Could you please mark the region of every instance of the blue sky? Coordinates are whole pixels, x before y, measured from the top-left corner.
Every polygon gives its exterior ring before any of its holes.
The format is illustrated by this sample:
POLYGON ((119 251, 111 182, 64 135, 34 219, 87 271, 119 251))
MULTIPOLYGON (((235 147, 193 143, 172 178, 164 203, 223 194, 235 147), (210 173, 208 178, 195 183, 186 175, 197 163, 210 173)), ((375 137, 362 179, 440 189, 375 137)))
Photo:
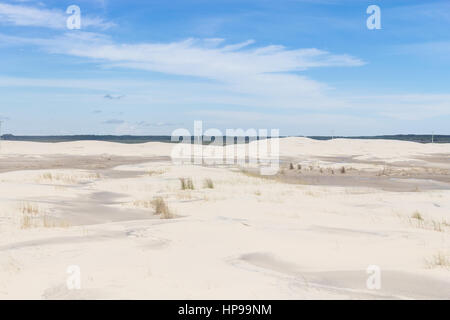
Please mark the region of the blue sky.
POLYGON ((192 128, 194 120, 203 120, 205 128, 279 128, 282 135, 366 135, 408 133, 431 133, 450 134, 450 1, 444 1, 278 0, 212 0, 136 1, 100 0, 64 1, 0 0, 0 118, 3 122, 3 133, 24 134, 169 134, 178 127, 192 128), (66 7, 77 4, 81 10, 81 30, 69 30, 66 26, 66 7), (381 30, 370 30, 366 27, 367 7, 374 4, 381 8, 381 30))

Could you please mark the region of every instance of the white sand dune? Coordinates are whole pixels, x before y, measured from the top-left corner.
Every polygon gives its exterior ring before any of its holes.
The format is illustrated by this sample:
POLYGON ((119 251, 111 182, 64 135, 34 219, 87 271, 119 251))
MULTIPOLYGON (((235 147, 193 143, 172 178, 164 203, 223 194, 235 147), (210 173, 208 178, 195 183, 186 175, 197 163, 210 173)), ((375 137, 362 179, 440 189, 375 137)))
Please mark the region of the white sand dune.
MULTIPOLYGON (((381 159, 396 158, 406 158, 419 155, 446 154, 450 153, 450 144, 424 144, 412 142, 392 140, 342 139, 327 140, 321 141, 307 138, 292 137, 278 139, 280 146, 280 154, 283 156, 355 156, 362 155, 381 159)), ((42 143, 11 141, 2 141, 0 145, 1 149, 0 155, 49 155, 54 154, 77 155, 98 155, 105 154, 127 156, 170 156, 173 145, 168 143, 152 142, 137 144, 124 144, 108 142, 90 141, 83 141, 52 143, 42 143)))
POLYGON ((305 138, 284 138, 279 141, 283 172, 273 177, 262 177, 235 167, 210 167, 190 165, 175 165, 167 159, 174 145, 165 143, 123 144, 90 141, 63 143, 0 142, 0 299, 207 299, 450 299, 450 144, 423 144, 399 141, 338 139, 330 141, 317 141, 305 138), (381 288, 372 290, 366 286, 369 265, 379 266, 381 273, 381 288), (81 290, 69 290, 67 267, 77 265, 81 272, 81 290), (164 198, 173 216, 167 220, 156 214, 150 202, 157 197, 164 198), (192 178, 195 190, 180 190, 180 177, 192 178), (204 187, 205 179, 213 180, 214 188, 204 187), (336 171, 343 166, 348 169, 344 174, 336 171), (112 160, 114 165, 100 166, 112 160), (289 169, 290 162, 296 165, 294 170, 289 169))

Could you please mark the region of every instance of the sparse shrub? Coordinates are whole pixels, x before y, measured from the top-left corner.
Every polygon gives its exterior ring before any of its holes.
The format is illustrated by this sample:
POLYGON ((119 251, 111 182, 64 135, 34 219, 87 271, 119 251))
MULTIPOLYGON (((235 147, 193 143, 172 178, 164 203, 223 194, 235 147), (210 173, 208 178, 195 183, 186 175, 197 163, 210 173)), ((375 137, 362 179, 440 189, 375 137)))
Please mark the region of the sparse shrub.
POLYGON ((70 227, 70 226, 69 222, 65 221, 60 221, 53 219, 49 216, 47 215, 45 215, 41 217, 42 219, 42 226, 45 228, 66 228, 70 227))
POLYGON ((159 215, 161 214, 163 219, 168 219, 173 218, 173 215, 169 209, 168 205, 166 203, 162 197, 157 197, 153 199, 151 203, 155 211, 155 214, 159 215))
POLYGON ((36 215, 40 212, 38 205, 33 204, 29 203, 23 203, 21 206, 20 210, 23 214, 36 215))
POLYGON ((440 252, 439 252, 432 257, 431 260, 427 260, 427 262, 430 268, 440 267, 445 268, 450 268, 450 257, 446 256, 444 253, 440 252))
POLYGON ((43 179, 49 180, 53 180, 53 178, 52 173, 44 173, 42 176, 43 179))
POLYGON ((151 170, 147 171, 147 173, 149 176, 158 175, 165 173, 165 171, 163 170, 151 170))
POLYGON ((20 224, 20 228, 23 229, 37 228, 41 227, 46 228, 58 228, 56 227, 64 228, 68 228, 70 225, 68 221, 62 220, 56 220, 50 216, 42 210, 36 205, 27 203, 22 205, 20 209, 22 213, 22 216, 20 224))
POLYGON ((23 214, 21 222, 21 229, 27 229, 32 227, 32 217, 30 215, 24 214, 23 214))
POLYGON ((290 170, 294 170, 294 166, 293 163, 290 163, 289 168, 290 170))
POLYGON ((153 206, 151 201, 145 200, 137 200, 133 202, 133 205, 137 207, 149 208, 153 206))
POLYGON ((438 232, 442 232, 444 231, 440 222, 432 220, 433 230, 438 232))
POLYGON ((193 182, 191 178, 179 178, 181 185, 181 189, 184 190, 194 190, 194 186, 193 182))
POLYGON ((424 220, 422 216, 419 211, 415 211, 412 216, 413 219, 416 219, 422 221, 424 220))
POLYGON ((97 172, 92 173, 80 174, 73 174, 73 175, 61 173, 54 173, 48 172, 43 174, 37 179, 37 183, 42 181, 55 183, 60 182, 70 184, 74 184, 78 183, 83 180, 88 179, 99 179, 101 178, 101 174, 97 172))
POLYGON ((415 220, 410 220, 410 223, 419 228, 436 231, 439 232, 444 232, 447 225, 445 219, 441 222, 436 220, 430 219, 425 220, 425 219, 419 211, 415 211, 411 217, 411 218, 415 220))
POLYGON ((297 168, 298 170, 302 170, 302 168, 301 164, 297 164, 297 168))
POLYGON ((346 172, 346 170, 344 166, 342 166, 340 170, 341 175, 342 174, 345 174, 346 172))
POLYGON ((204 181, 204 187, 207 188, 212 189, 214 188, 214 184, 212 180, 213 179, 207 178, 204 181))

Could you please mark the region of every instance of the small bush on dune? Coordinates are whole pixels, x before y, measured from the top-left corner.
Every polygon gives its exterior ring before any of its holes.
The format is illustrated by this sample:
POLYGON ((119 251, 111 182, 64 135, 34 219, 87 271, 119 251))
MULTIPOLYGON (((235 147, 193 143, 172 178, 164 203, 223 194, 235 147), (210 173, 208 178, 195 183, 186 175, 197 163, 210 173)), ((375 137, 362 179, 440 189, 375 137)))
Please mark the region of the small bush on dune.
POLYGON ((181 189, 184 190, 194 190, 194 186, 193 182, 191 178, 179 178, 181 185, 181 189))
POLYGON ((412 216, 413 219, 422 220, 420 221, 424 220, 422 216, 419 211, 416 211, 412 216))
POLYGON ((43 179, 48 180, 53 180, 53 177, 51 173, 44 173, 42 176, 43 179))
POLYGON ((29 214, 36 215, 40 213, 40 211, 39 206, 34 204, 28 203, 23 203, 20 209, 23 214, 29 214))
POLYGON ((440 267, 443 268, 450 268, 450 257, 446 256, 444 253, 440 252, 436 254, 429 260, 427 260, 427 262, 430 268, 440 267))
POLYGON ((212 180, 213 179, 208 178, 204 180, 204 187, 207 188, 212 189, 214 188, 214 184, 212 180))
POLYGON ((412 215, 411 217, 413 220, 410 219, 410 223, 416 227, 439 232, 445 232, 446 230, 445 228, 449 225, 446 220, 439 221, 432 219, 425 219, 423 215, 418 211, 415 211, 412 215))
POLYGON ((155 214, 160 215, 162 215, 162 218, 167 219, 173 218, 173 215, 170 210, 164 199, 161 197, 157 197, 151 201, 152 205, 155 211, 155 214))

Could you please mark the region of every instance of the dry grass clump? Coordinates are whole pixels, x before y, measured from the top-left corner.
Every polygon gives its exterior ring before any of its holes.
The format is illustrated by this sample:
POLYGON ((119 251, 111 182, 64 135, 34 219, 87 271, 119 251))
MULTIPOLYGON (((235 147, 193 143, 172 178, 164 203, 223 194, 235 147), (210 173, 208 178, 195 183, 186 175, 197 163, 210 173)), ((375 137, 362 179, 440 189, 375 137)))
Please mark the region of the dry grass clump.
POLYGON ((161 215, 163 219, 169 219, 173 218, 173 215, 164 199, 161 197, 157 197, 153 199, 151 203, 155 211, 155 214, 160 215, 161 215))
POLYGON ((318 197, 321 195, 317 192, 314 192, 310 190, 307 191, 303 194, 313 197, 318 197))
POLYGON ((153 207, 152 202, 153 201, 145 200, 137 200, 133 202, 133 206, 138 207, 148 208, 152 208, 153 207))
POLYGON ((191 200, 195 198, 191 192, 192 191, 178 191, 175 195, 176 199, 183 200, 191 200))
POLYGON ((30 215, 26 215, 24 214, 22 218, 21 223, 20 225, 21 229, 28 229, 32 227, 33 225, 33 220, 31 216, 30 215))
POLYGON ((342 174, 345 174, 346 172, 346 170, 344 166, 342 166, 340 170, 341 175, 342 174))
MULTIPOLYGON (((263 175, 258 171, 253 171, 246 169, 241 169, 240 172, 244 175, 253 178, 261 179, 261 181, 265 180, 266 181, 270 181, 276 183, 285 183, 282 176, 286 172, 281 168, 278 173, 279 174, 271 175, 263 175)), ((295 182, 297 184, 307 184, 306 182, 300 179, 296 179, 295 182)))
POLYGON ((416 219, 422 221, 424 220, 422 216, 419 211, 415 211, 411 217, 414 219, 416 219))
POLYGON ((22 205, 21 203, 20 211, 23 213, 21 214, 36 215, 40 212, 39 206, 35 204, 29 203, 24 203, 22 205))
POLYGON ((53 176, 52 173, 44 173, 41 177, 42 179, 47 180, 53 180, 53 176))
POLYGON ((301 164, 297 164, 297 170, 302 170, 302 168, 301 164))
POLYGON ((161 169, 159 170, 151 170, 147 171, 147 173, 149 176, 158 175, 164 174, 167 171, 162 169, 161 169))
POLYGON ((213 179, 207 178, 204 181, 204 187, 207 188, 212 189, 214 188, 214 184, 212 180, 213 179))
POLYGON ((37 227, 50 228, 55 228, 59 227, 62 228, 66 228, 71 225, 66 221, 55 219, 50 216, 41 209, 40 209, 38 205, 29 203, 25 203, 20 206, 20 211, 22 215, 20 223, 20 228, 22 229, 39 228, 37 227))
POLYGON ((66 221, 62 220, 57 220, 53 218, 46 214, 41 216, 34 216, 26 214, 24 214, 21 219, 20 228, 23 229, 37 228, 41 227, 46 228, 66 228, 70 227, 70 223, 66 221))
POLYGON ((70 223, 68 221, 62 220, 58 220, 51 217, 47 215, 45 215, 41 217, 42 222, 42 227, 47 228, 66 228, 70 227, 70 223))
POLYGON ((293 163, 290 163, 289 165, 289 169, 292 170, 294 170, 294 166, 293 163))
POLYGON ((446 268, 450 269, 450 257, 441 252, 436 253, 431 259, 426 260, 427 264, 429 268, 434 268, 438 267, 442 268, 446 268))
POLYGON ((194 190, 194 186, 193 182, 191 178, 179 178, 181 185, 181 190, 194 190))
POLYGON ((409 220, 410 224, 418 228, 440 232, 444 232, 445 231, 445 227, 449 226, 447 221, 443 220, 442 222, 432 219, 425 219, 423 215, 418 211, 415 211, 409 220))
POLYGON ((55 174, 50 172, 48 172, 41 175, 40 176, 37 180, 39 182, 43 181, 46 182, 60 182, 68 184, 75 184, 81 181, 82 180, 89 179, 87 180, 96 179, 100 179, 101 177, 100 173, 97 173, 99 172, 77 175, 73 175, 58 173, 55 174))

